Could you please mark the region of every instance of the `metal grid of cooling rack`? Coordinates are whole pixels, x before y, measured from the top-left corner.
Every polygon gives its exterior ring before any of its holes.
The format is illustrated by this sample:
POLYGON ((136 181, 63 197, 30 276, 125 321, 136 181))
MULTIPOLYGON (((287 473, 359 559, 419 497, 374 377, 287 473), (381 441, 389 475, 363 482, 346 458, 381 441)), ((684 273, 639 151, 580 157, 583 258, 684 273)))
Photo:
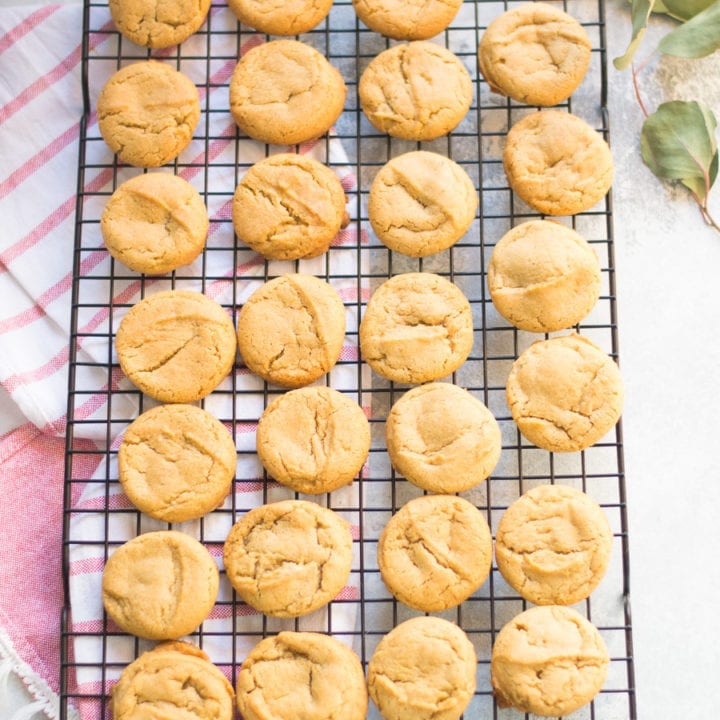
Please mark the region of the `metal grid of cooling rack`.
MULTIPOLYGON (((335 635, 355 648, 365 667, 379 639, 397 623, 418 613, 393 600, 381 582, 375 556, 378 535, 392 513, 420 491, 395 474, 385 453, 384 422, 391 405, 405 390, 372 374, 357 354, 357 324, 373 288, 392 274, 413 270, 436 272, 454 281, 470 300, 475 324, 474 352, 451 379, 485 402, 499 421, 503 439, 503 456, 491 479, 463 495, 484 511, 493 532, 506 506, 531 486, 552 481, 585 489, 603 506, 614 532, 614 555, 607 577, 589 600, 575 606, 598 626, 612 656, 607 682, 593 703, 571 717, 623 720, 636 718, 629 596, 627 533, 621 425, 587 451, 557 456, 533 447, 518 434, 505 403, 504 385, 512 360, 539 336, 513 329, 494 311, 485 282, 485 268, 494 244, 512 225, 537 215, 512 195, 501 167, 502 140, 510 126, 530 109, 491 94, 476 70, 476 46, 488 22, 515 3, 466 0, 451 27, 435 39, 458 55, 473 77, 474 97, 469 114, 449 136, 421 144, 398 140, 377 132, 362 115, 357 96, 358 78, 371 59, 392 43, 358 23, 350 0, 336 0, 326 22, 297 38, 319 49, 341 71, 349 91, 333 136, 300 148, 326 162, 345 179, 351 223, 340 241, 318 260, 289 263, 268 262, 235 243, 228 207, 241 174, 255 161, 282 148, 263 146, 240 136, 228 111, 228 77, 240 53, 265 38, 238 24, 222 0, 214 0, 206 24, 180 47, 150 53, 123 39, 112 26, 106 0, 84 0, 83 85, 86 111, 81 123, 70 356, 63 555, 66 596, 62 632, 61 718, 108 718, 109 689, 123 667, 151 644, 120 632, 102 613, 98 584, 104 560, 120 543, 144 531, 170 527, 143 516, 125 501, 118 488, 116 458, 119 437, 136 415, 153 404, 122 378, 113 349, 113 335, 125 310, 144 296, 169 287, 188 287, 212 294, 233 315, 252 289, 269 278, 288 271, 312 272, 341 289, 349 319, 345 352, 326 382, 355 398, 370 414, 373 444, 366 466, 352 487, 312 499, 338 511, 354 525, 354 562, 349 586, 327 609, 293 621, 272 620, 251 611, 234 596, 223 576, 215 612, 189 639, 204 648, 233 681, 248 648, 264 636, 285 629, 317 630, 335 635), (118 164, 100 137, 93 112, 98 91, 116 68, 151 55, 183 71, 197 83, 201 95, 202 119, 190 146, 168 170, 184 176, 200 191, 209 209, 211 228, 206 249, 196 262, 164 278, 139 277, 111 259, 102 245, 98 223, 105 201, 120 182, 141 171, 118 164), (481 200, 478 216, 466 236, 449 251, 418 261, 389 252, 374 236, 367 220, 367 194, 376 171, 392 156, 417 148, 439 152, 457 160, 474 180, 481 200)), ((254 452, 254 426, 265 405, 280 391, 253 378, 238 364, 229 378, 202 403, 232 431, 239 452, 235 489, 224 505, 202 520, 180 526, 218 555, 229 527, 244 511, 257 504, 294 495, 266 478, 254 452)), ((441 615, 461 625, 478 653, 477 690, 465 718, 514 718, 520 714, 494 706, 489 679, 490 644, 503 624, 526 607, 494 568, 489 579, 467 602, 441 615)), ((618 358, 611 206, 611 197, 592 210, 566 220, 591 242, 601 259, 604 289, 595 311, 576 329, 618 358)), ((603 0, 565 0, 561 6, 582 22, 594 47, 588 77, 564 108, 576 113, 608 137, 606 55, 603 0)))

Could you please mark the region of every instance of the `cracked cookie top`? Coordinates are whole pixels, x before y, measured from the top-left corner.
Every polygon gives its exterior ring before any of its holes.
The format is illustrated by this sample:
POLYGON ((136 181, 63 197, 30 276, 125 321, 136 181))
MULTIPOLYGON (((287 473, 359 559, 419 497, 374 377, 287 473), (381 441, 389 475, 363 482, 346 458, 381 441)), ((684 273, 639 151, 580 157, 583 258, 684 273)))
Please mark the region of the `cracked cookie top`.
POLYGON ((147 60, 124 66, 110 77, 99 94, 97 105, 98 127, 107 145, 123 161, 134 166, 148 168, 161 166, 175 159, 189 144, 200 117, 200 103, 197 88, 187 76, 165 63, 153 60, 147 60))
POLYGON ((422 141, 435 139, 453 130, 467 114, 472 101, 472 83, 469 73, 458 57, 442 46, 427 41, 414 41, 409 43, 396 45, 382 52, 373 59, 362 73, 358 88, 362 108, 369 120, 378 130, 403 139, 422 141))
POLYGON ((116 349, 120 366, 129 379, 143 392, 161 402, 192 402, 207 396, 228 375, 235 361, 236 346, 235 331, 231 318, 219 304, 201 293, 182 290, 171 290, 158 293, 142 300, 131 308, 121 322, 116 335, 116 349))
POLYGON ((168 522, 180 522, 201 517, 221 505, 228 494, 235 474, 237 458, 235 445, 231 435, 219 421, 203 409, 189 405, 180 404, 158 406, 145 412, 127 427, 118 452, 118 473, 124 492, 136 507, 151 517, 168 522))
POLYGON ((301 154, 279 153, 257 162, 246 172, 235 191, 232 208, 233 225, 239 239, 267 258, 285 260, 313 257, 326 252, 341 228, 348 223, 345 193, 337 176, 331 169, 310 157, 301 154))
POLYGON ((479 197, 472 181, 462 167, 452 160, 437 153, 425 151, 414 151, 394 157, 382 167, 374 179, 370 189, 368 207, 369 220, 378 238, 390 249, 414 257, 423 257, 449 248, 463 236, 475 218, 479 197))
POLYGON ((537 605, 571 605, 588 597, 605 575, 611 554, 613 537, 607 518, 598 504, 586 494, 572 487, 560 485, 541 485, 528 491, 510 505, 503 514, 497 529, 495 551, 498 568, 505 579, 522 597, 537 605))
POLYGON ((372 30, 388 37, 399 40, 424 40, 432 37, 448 27, 457 14, 462 4, 462 0, 353 0, 353 6, 360 20, 372 30))
POLYGON ((332 0, 228 0, 228 5, 240 21, 259 31, 267 34, 284 36, 301 34, 309 31, 321 22, 328 14, 332 6, 332 0))
POLYGON ((165 530, 142 534, 117 548, 107 561, 102 575, 102 596, 105 609, 118 626, 125 631, 143 638, 158 640, 179 638, 195 630, 211 611, 217 596, 219 585, 219 574, 217 566, 211 555, 200 542, 181 532, 165 530))
POLYGON ((592 446, 614 427, 621 414, 624 396, 622 380, 617 364, 594 343, 577 333, 536 342, 522 353, 513 364, 506 385, 507 401, 513 418, 522 434, 532 443, 547 450, 558 452, 573 452, 592 446))
POLYGON ((291 720, 295 718, 306 720, 364 720, 367 712, 368 696, 363 669, 357 655, 339 640, 319 633, 286 631, 260 641, 250 652, 240 668, 237 683, 237 703, 243 718, 247 720, 291 720))
POLYGON ((352 538, 348 523, 334 511, 311 502, 298 500, 288 500, 265 505, 252 509, 233 526, 225 542, 223 556, 228 579, 243 601, 267 615, 275 617, 299 617, 322 607, 336 597, 348 580, 352 562, 352 538))
POLYGON ((529 105, 550 106, 563 102, 575 91, 587 73, 591 56, 591 44, 587 34, 579 22, 559 8, 541 2, 525 4, 507 11, 491 22, 480 41, 478 54, 480 71, 493 91, 529 105))

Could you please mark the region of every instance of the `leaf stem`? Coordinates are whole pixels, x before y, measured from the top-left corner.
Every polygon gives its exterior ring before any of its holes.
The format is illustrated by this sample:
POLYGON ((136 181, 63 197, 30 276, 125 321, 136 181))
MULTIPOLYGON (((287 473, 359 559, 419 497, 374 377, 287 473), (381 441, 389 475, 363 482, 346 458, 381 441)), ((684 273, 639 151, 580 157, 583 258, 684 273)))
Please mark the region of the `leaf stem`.
POLYGON ((649 115, 641 95, 639 86, 638 77, 639 73, 647 63, 648 57, 640 66, 636 68, 635 64, 632 65, 632 77, 635 96, 642 112, 646 119, 649 115))

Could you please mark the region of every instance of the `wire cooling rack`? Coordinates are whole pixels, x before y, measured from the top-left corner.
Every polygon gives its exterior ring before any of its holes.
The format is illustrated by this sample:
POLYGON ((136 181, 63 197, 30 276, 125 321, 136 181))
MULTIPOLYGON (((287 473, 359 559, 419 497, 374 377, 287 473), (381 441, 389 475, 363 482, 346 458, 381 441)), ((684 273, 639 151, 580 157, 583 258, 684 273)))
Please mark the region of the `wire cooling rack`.
MULTIPOLYGON (((336 169, 346 189, 351 222, 324 257, 288 263, 268 262, 235 242, 229 210, 236 183, 253 161, 284 148, 264 146, 241 136, 228 112, 228 78, 240 54, 266 38, 237 23, 223 1, 214 1, 205 26, 181 46, 151 53, 123 39, 113 28, 106 1, 84 2, 83 85, 86 111, 81 123, 71 335, 63 553, 66 600, 62 628, 61 717, 94 720, 109 718, 109 690, 124 666, 152 644, 122 633, 101 611, 100 578, 105 559, 119 544, 142 532, 170 527, 139 514, 122 495, 117 478, 117 446, 128 423, 153 404, 123 378, 114 353, 114 334, 125 311, 143 296, 171 287, 194 288, 215 297, 234 317, 245 298, 263 281, 287 271, 311 272, 340 289, 348 315, 348 332, 341 360, 325 381, 357 400, 370 415, 373 444, 367 464, 351 487, 312 499, 338 511, 354 528, 354 563, 349 585, 326 609, 296 620, 268 619, 236 599, 222 573, 220 596, 211 616, 189 639, 204 648, 233 682, 248 649, 262 637, 289 628, 331 633, 355 648, 365 667, 380 638, 399 622, 418 614, 392 599, 380 580, 376 559, 377 538, 392 513, 421 491, 394 474, 385 451, 384 422, 390 407, 405 389, 376 376, 358 359, 357 324, 373 288, 389 276, 409 270, 434 271, 456 282, 472 304, 475 332, 474 352, 451 379, 485 402, 499 421, 503 440, 502 458, 490 480, 463 494, 485 513, 494 533, 503 510, 525 490, 542 483, 565 483, 585 490, 603 506, 614 532, 614 553, 609 573, 590 599, 575 607, 598 626, 612 656, 607 682, 593 703, 573 714, 574 719, 624 720, 636 718, 629 594, 627 533, 621 424, 595 446, 583 452, 557 455, 535 448, 521 437, 509 415, 503 388, 513 359, 540 336, 512 329, 494 310, 485 283, 486 265, 495 242, 515 224, 538 215, 512 195, 502 170, 502 140, 513 122, 532 110, 491 93, 475 67, 477 44, 488 22, 515 3, 466 0, 451 27, 435 39, 461 58, 473 78, 474 96, 469 114, 449 136, 421 144, 394 139, 377 132, 362 115, 357 96, 358 78, 371 59, 392 43, 359 23, 349 0, 336 0, 326 22, 297 38, 318 48, 341 72, 349 89, 344 111, 330 137, 300 147, 336 169), (118 183, 142 171, 120 165, 100 138, 93 111, 99 89, 117 68, 152 55, 190 75, 201 93, 202 119, 190 146, 168 170, 184 176, 200 191, 209 209, 211 224, 207 247, 197 262, 163 278, 145 278, 112 261, 98 232, 101 210, 118 183), (367 196, 374 174, 389 158, 419 147, 450 156, 463 166, 477 186, 481 203, 477 218, 464 238, 448 251, 418 261, 390 252, 374 236, 367 219, 367 196)), ((238 364, 232 375, 202 403, 232 431, 239 453, 234 491, 223 506, 201 520, 178 527, 200 539, 216 557, 232 523, 251 506, 294 495, 266 478, 254 452, 254 428, 261 411, 281 389, 263 384, 238 364)), ((502 625, 526 607, 494 568, 489 579, 468 601, 440 615, 459 624, 472 640, 478 655, 477 690, 464 718, 515 718, 518 712, 495 707, 489 682, 490 645, 502 625)), ((618 358, 611 206, 610 197, 591 210, 566 220, 593 245, 602 262, 603 292, 594 312, 576 329, 618 358)), ((589 76, 563 108, 576 113, 608 137, 605 23, 603 0, 567 0, 561 6, 583 23, 594 45, 589 76)))

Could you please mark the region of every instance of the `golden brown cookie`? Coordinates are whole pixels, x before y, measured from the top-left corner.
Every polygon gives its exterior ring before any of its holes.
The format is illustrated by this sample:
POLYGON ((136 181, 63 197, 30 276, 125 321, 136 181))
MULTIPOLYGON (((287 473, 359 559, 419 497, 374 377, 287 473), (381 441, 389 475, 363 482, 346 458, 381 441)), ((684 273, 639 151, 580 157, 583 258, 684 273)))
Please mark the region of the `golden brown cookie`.
POLYGON ((280 153, 259 161, 248 170, 236 188, 232 209, 233 226, 239 239, 267 258, 285 260, 313 257, 326 252, 342 226, 349 222, 345 211, 346 197, 339 179, 331 169, 306 155, 285 153, 280 153))
POLYGON ((308 614, 330 602, 344 587, 349 577, 352 561, 352 539, 348 523, 332 510, 311 502, 296 500, 288 500, 265 505, 252 509, 233 526, 224 544, 224 562, 228 579, 243 601, 267 615, 277 617, 296 617, 308 614))
POLYGON ((232 686, 220 669, 213 664, 205 652, 187 642, 165 642, 144 653, 124 669, 118 682, 112 687, 110 707, 113 720, 144 720, 148 718, 181 717, 185 720, 233 720, 235 695, 232 686))
POLYGON ((197 190, 181 177, 167 173, 154 172, 136 176, 122 183, 110 197, 101 217, 100 227, 106 247, 114 258, 137 272, 154 275, 164 274, 190 263, 199 255, 205 244, 209 226, 207 209, 197 190))
POLYGON ((579 22, 559 8, 542 2, 532 2, 508 10, 490 23, 481 40, 478 53, 480 71, 493 91, 529 105, 552 106, 564 101, 573 93, 585 77, 591 57, 591 44, 587 34, 579 22))
POLYGON ((559 485, 541 485, 528 491, 510 505, 501 518, 496 535, 495 551, 498 568, 505 579, 522 597, 537 605, 571 605, 588 597, 605 575, 611 554, 613 537, 607 518, 598 504, 586 494, 572 487, 559 485))
POLYGON ((564 716, 589 703, 599 691, 604 683, 609 662, 607 649, 597 629, 586 619, 573 609, 562 606, 545 606, 532 608, 518 615, 504 626, 498 634, 493 647, 491 665, 491 680, 498 707, 512 707, 521 711, 549 717, 564 716))
POLYGON ((263 640, 254 647, 242 664, 237 680, 237 703, 244 720, 259 720, 301 718, 305 720, 365 720, 368 701, 364 672, 358 657, 344 644, 331 636, 316 633, 287 631, 263 640))
POLYGON ((269 2, 265 0, 228 0, 228 5, 240 21, 259 31, 267 34, 284 36, 295 35, 307 32, 320 23, 328 14, 332 6, 332 0, 273 0, 269 2))
POLYGON ((446 620, 431 616, 420 616, 403 622, 382 638, 371 658, 368 667, 368 683, 370 695, 385 720, 457 720, 472 699, 476 685, 477 658, 472 644, 465 633, 456 625, 446 620))
POLYGON ((342 112, 346 93, 346 86, 338 70, 331 65, 324 56, 312 47, 296 40, 285 39, 264 43, 248 51, 237 64, 230 81, 230 109, 240 129, 250 137, 268 143, 286 145, 298 144, 318 137, 326 133, 342 112))
POLYGON ((490 572, 492 559, 492 540, 487 521, 477 508, 465 499, 452 495, 428 495, 412 499, 393 515, 380 535, 377 552, 378 563, 382 578, 389 591, 399 600, 412 608, 426 612, 436 612, 457 606, 473 594, 486 580, 490 572))
POLYGON ((598 300, 601 288, 601 269, 597 255, 588 242, 572 229, 555 221, 531 220, 512 228, 495 246, 488 267, 488 286, 494 306, 507 321, 518 328, 533 332, 551 332, 571 327, 586 317, 598 300))
POLYGON ((360 325, 359 335, 362 357, 376 372, 393 381, 407 383, 420 383, 445 377, 459 368, 471 352, 473 341, 473 325, 470 304, 458 287, 446 279, 431 273, 404 273, 391 278, 378 287, 371 297, 360 325))
POLYGON ((327 387, 312 386, 291 391, 277 397, 266 408, 259 421, 256 434, 258 455, 264 467, 275 480, 298 492, 313 494, 327 493, 352 482, 364 464, 370 449, 370 430, 368 420, 359 405, 338 391, 327 387))
POLYGON ((97 102, 98 127, 105 141, 122 161, 134 166, 148 168, 161 166, 175 159, 189 144, 200 119, 200 103, 197 88, 187 76, 164 63, 148 59, 125 66, 112 75, 101 90, 97 102))
POLYGON ((436 493, 455 493, 467 490, 486 479, 493 471, 501 455, 501 435, 498 423, 484 404, 464 389, 449 383, 426 383, 408 391, 393 405, 386 422, 387 450, 393 467, 411 482, 425 490, 436 493))
POLYGON ((459 240, 469 228, 474 219, 478 205, 478 195, 473 183, 462 167, 447 157, 429 151, 413 151, 395 157, 382 167, 374 179, 370 189, 368 207, 369 220, 378 238, 390 249, 414 257, 422 257, 445 250, 459 240))
POLYGON ((419 141, 431 140, 446 134, 455 128, 467 114, 472 101, 472 83, 469 73, 458 57, 442 46, 426 41, 414 41, 410 43, 396 45, 382 52, 374 58, 363 72, 359 84, 359 96, 363 110, 371 123, 379 130, 395 137, 419 141))
POLYGON ((197 292, 181 290, 171 290, 158 293, 142 300, 131 308, 121 322, 116 335, 116 350, 121 368, 130 380, 143 392, 161 402, 193 402, 206 396, 228 375, 235 361, 236 343, 234 326, 226 311, 216 302, 197 292))
POLYGON ((233 438, 221 423, 209 413, 196 406, 180 404, 158 406, 145 412, 127 427, 118 452, 118 465, 119 479, 125 493, 136 507, 150 516, 168 522, 180 522, 201 517, 221 505, 229 492, 235 475, 237 456, 233 438))
POLYGON ((174 0, 170 2, 163 0, 109 0, 109 9, 114 22, 121 34, 136 44, 155 49, 168 47, 181 43, 198 30, 205 20, 212 0, 174 0))
POLYGON ((541 213, 552 215, 569 215, 582 212, 592 207, 606 195, 612 183, 614 170, 612 155, 608 146, 599 133, 578 116, 555 110, 546 110, 529 114, 513 125, 507 136, 503 156, 503 164, 511 188, 530 206, 541 213))
POLYGON ((158 640, 179 638, 195 630, 211 611, 218 593, 219 575, 216 563, 202 544, 188 535, 175 531, 158 531, 142 534, 118 547, 106 562, 102 578, 102 598, 106 612, 124 631, 143 638, 158 640))
POLYGON ((311 383, 329 371, 338 360, 344 339, 345 329, 345 308, 337 291, 326 282, 308 274, 287 274, 269 281, 256 290, 244 304, 238 316, 238 345, 243 360, 249 369, 269 382, 286 387, 300 387, 311 383))
POLYGON ((388 37, 399 40, 424 40, 432 37, 448 27, 457 14, 462 4, 462 0, 353 0, 353 6, 360 20, 372 30, 388 37))
POLYGON ((507 401, 513 418, 524 436, 538 447, 557 452, 569 452, 585 449, 600 440, 617 422, 621 414, 624 394, 622 381, 617 364, 596 345, 580 335, 573 334, 536 342, 523 352, 513 364, 506 385, 507 401))

